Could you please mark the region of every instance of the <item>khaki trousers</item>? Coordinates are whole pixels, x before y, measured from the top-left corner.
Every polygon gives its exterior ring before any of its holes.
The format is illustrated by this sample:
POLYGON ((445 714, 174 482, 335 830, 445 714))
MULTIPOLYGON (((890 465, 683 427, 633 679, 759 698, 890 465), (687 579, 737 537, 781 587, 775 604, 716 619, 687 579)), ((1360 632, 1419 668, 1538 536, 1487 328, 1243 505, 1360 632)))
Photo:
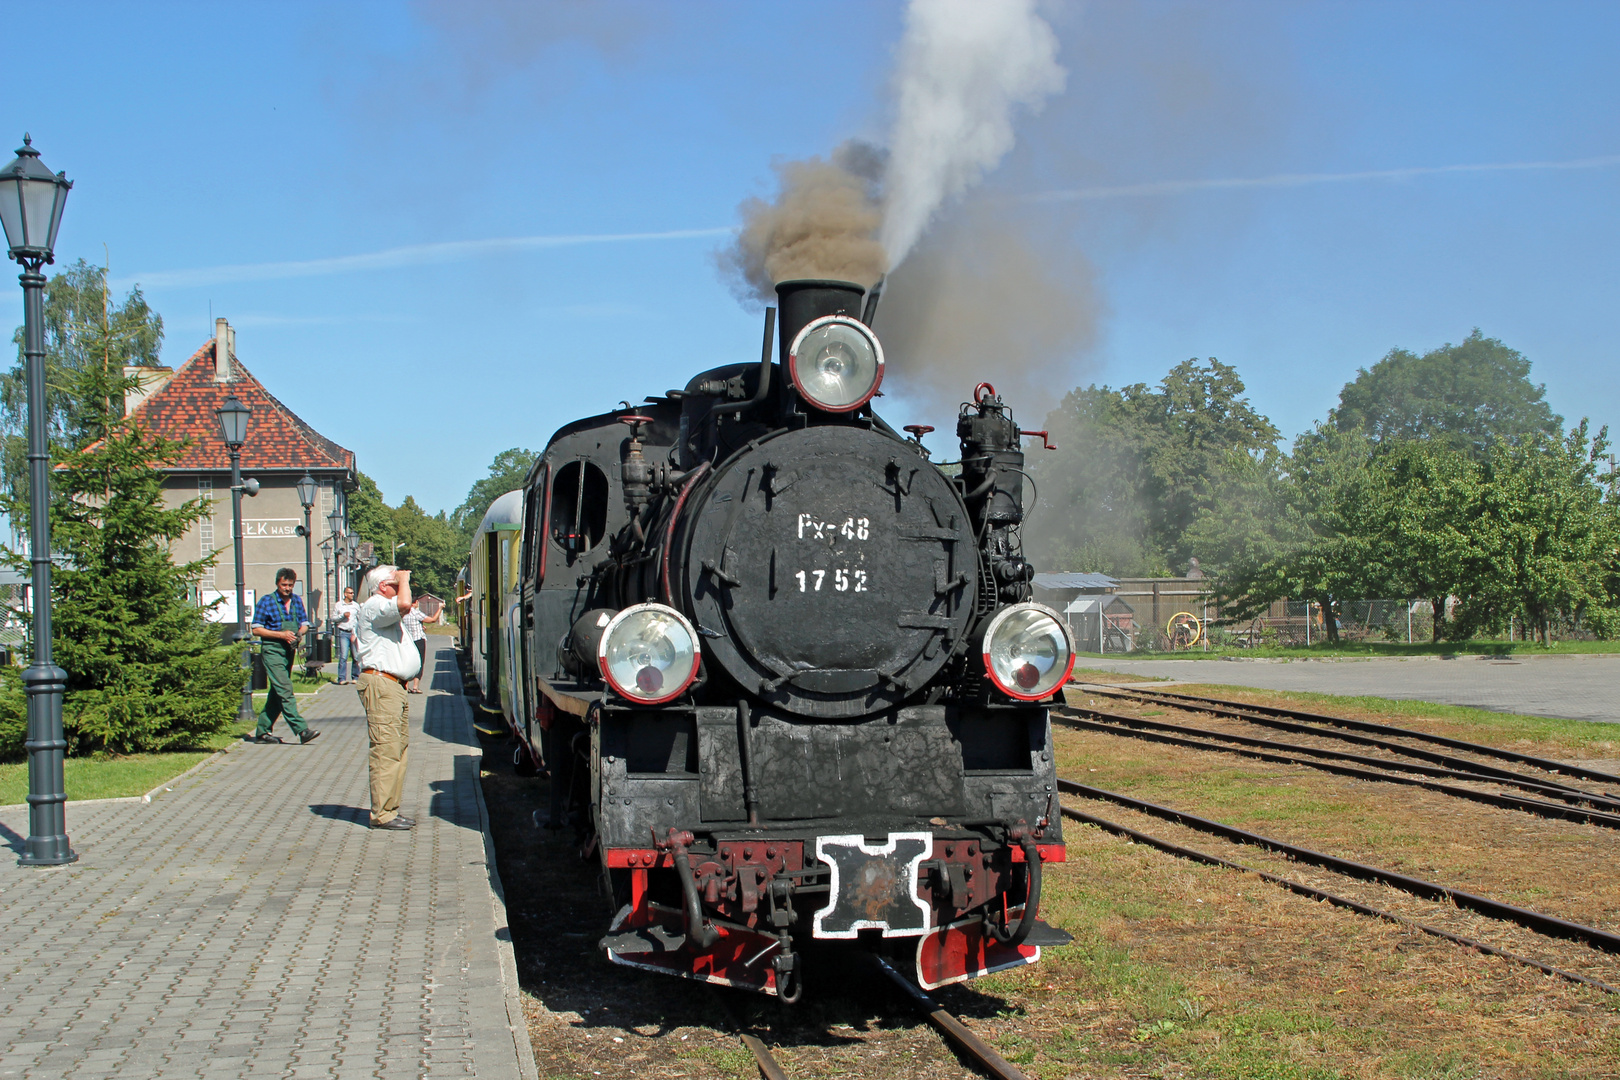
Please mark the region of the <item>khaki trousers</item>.
POLYGON ((408 741, 409 701, 405 687, 388 676, 374 673, 361 673, 358 679, 358 693, 367 715, 370 750, 368 759, 371 802, 371 825, 383 825, 397 817, 406 774, 408 741))

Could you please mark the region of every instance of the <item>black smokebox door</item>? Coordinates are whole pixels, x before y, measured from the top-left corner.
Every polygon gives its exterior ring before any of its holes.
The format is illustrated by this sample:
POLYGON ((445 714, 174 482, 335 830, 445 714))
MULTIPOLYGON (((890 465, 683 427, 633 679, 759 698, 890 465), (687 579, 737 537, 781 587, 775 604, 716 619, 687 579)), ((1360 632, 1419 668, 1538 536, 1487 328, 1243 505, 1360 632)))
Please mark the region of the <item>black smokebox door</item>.
POLYGON ((970 526, 956 492, 937 470, 886 436, 859 428, 827 426, 786 433, 732 459, 717 477, 694 521, 686 578, 694 611, 703 626, 726 626, 727 635, 709 640, 710 653, 745 687, 791 712, 820 717, 860 717, 899 701, 938 671, 966 624, 978 574, 970 526))

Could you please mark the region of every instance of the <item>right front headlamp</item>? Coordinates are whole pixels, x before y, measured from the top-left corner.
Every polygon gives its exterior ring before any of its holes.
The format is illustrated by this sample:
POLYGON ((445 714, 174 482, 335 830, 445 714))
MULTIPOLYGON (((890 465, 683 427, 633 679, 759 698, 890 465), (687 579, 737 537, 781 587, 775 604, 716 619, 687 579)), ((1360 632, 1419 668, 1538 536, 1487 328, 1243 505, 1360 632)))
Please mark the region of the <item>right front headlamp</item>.
POLYGON ((870 329, 855 319, 841 315, 829 315, 811 321, 796 336, 789 350, 787 369, 794 386, 809 404, 828 412, 848 412, 858 409, 873 397, 882 381, 884 362, 881 345, 870 329))
POLYGON ((987 675, 999 691, 1017 700, 1034 701, 1051 696, 1067 679, 1075 663, 1074 649, 1068 628, 1056 612, 1040 603, 1026 602, 1005 607, 991 619, 982 639, 982 657, 987 675))

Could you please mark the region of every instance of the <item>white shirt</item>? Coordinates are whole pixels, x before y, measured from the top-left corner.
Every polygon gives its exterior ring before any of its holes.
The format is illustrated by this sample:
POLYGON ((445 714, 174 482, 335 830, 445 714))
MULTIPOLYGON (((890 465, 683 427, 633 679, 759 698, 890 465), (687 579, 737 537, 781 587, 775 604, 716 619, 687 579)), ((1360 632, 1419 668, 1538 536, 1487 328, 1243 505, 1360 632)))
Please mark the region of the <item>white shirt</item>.
POLYGON ((334 605, 333 612, 338 617, 337 628, 340 632, 352 633, 355 629, 355 619, 360 608, 359 604, 353 601, 343 601, 334 605))
POLYGON ((362 668, 374 668, 405 680, 415 678, 420 671, 421 660, 415 647, 406 637, 396 599, 383 597, 379 592, 360 605, 356 620, 357 649, 362 668))

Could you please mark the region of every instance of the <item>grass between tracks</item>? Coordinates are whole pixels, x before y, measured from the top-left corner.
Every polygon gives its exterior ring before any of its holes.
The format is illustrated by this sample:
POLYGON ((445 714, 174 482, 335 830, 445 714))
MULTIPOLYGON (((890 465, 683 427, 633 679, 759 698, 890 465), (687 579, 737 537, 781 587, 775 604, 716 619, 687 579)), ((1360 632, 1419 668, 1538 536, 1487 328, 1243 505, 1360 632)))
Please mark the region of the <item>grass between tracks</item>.
MULTIPOLYGON (((1070 861, 1047 876, 1047 918, 1076 934, 1073 945, 1050 951, 1040 965, 978 981, 972 989, 1005 1000, 999 1043, 1011 1059, 1037 1077, 1172 1076, 1314 1080, 1345 1078, 1560 1078, 1620 1076, 1620 1004, 1599 993, 1396 926, 1295 897, 1250 875, 1190 863, 1067 821, 1070 861)), ((1620 927, 1620 896, 1612 872, 1620 842, 1614 830, 1532 818, 1421 791, 1099 734, 1064 731, 1055 729, 1060 774, 1350 858, 1371 862, 1608 929, 1620 927)), ((1609 749, 1584 725, 1487 713, 1422 706, 1392 714, 1380 702, 1250 692, 1249 699, 1294 704, 1520 748, 1555 758, 1589 757, 1609 749)), ((1179 833, 1180 842, 1298 879, 1310 871, 1249 848, 1230 849, 1214 838, 1179 833)), ((1553 946, 1557 963, 1616 983, 1620 964, 1577 946, 1553 946)), ((1220 721, 1110 701, 1104 707, 1214 729, 1220 721)), ((1130 815, 1118 807, 1071 798, 1069 804, 1117 821, 1130 815)), ((1465 932, 1491 941, 1497 925, 1475 919, 1465 932)), ((1131 823, 1159 836, 1175 833, 1168 823, 1139 819, 1131 823)), ((1377 907, 1401 907, 1400 894, 1374 889, 1377 907)), ((1511 951, 1532 952, 1539 942, 1520 931, 1511 951)))

